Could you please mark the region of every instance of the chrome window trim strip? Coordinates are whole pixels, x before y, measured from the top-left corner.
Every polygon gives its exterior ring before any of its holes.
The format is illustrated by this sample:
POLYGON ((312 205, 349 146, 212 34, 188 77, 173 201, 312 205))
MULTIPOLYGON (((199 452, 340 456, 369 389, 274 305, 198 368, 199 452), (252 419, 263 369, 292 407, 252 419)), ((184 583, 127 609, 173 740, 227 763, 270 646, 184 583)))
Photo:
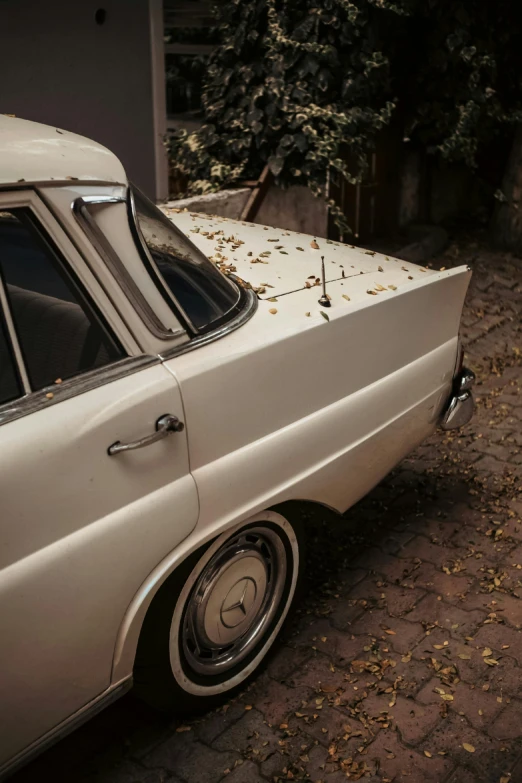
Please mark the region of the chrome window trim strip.
POLYGON ((127 200, 124 194, 120 197, 106 195, 88 196, 80 197, 74 200, 72 207, 73 213, 96 250, 115 278, 149 330, 158 339, 167 340, 186 335, 185 330, 181 329, 170 330, 165 327, 149 305, 135 282, 103 233, 99 228, 89 211, 88 206, 92 204, 115 203, 122 203, 126 204, 127 200))
POLYGON ((96 698, 81 708, 66 719, 5 763, 0 769, 0 780, 7 774, 11 775, 35 757, 75 730, 122 696, 132 688, 132 675, 117 684, 109 688, 96 698))
MULTIPOLYGON (((173 305, 179 320, 186 323, 195 338, 211 332, 221 326, 212 326, 217 322, 224 322, 227 318, 234 319, 233 312, 242 307, 242 287, 237 281, 235 276, 231 274, 227 275, 220 274, 233 283, 232 287, 237 293, 236 303, 226 312, 199 329, 195 326, 186 311, 181 305, 174 293, 166 283, 153 258, 140 226, 136 210, 133 187, 128 188, 128 206, 130 211, 131 227, 137 239, 151 269, 158 286, 164 291, 167 298, 173 305)), ((195 251, 200 253, 209 262, 209 258, 194 245, 195 251)), ((181 232, 189 245, 193 244, 190 239, 185 233, 181 232)), ((171 222, 176 230, 180 231, 172 220, 171 222)))
POLYGON ((256 312, 258 305, 258 298, 252 289, 244 289, 245 300, 245 304, 242 310, 232 319, 215 330, 191 339, 190 341, 174 347, 165 351, 160 354, 160 360, 165 361, 179 355, 189 352, 223 337, 244 325, 256 312))
POLYGON ((12 316, 11 310, 1 274, 0 275, 0 308, 3 312, 8 338, 10 341, 23 391, 27 396, 31 391, 31 387, 25 363, 12 316))
POLYGON ((34 192, 39 189, 53 187, 59 188, 68 187, 72 184, 82 186, 126 187, 126 183, 122 183, 113 181, 83 178, 72 178, 69 180, 58 179, 40 180, 31 180, 19 182, 11 182, 13 183, 3 182, 0 185, 0 192, 26 190, 28 189, 34 192))
POLYGON ((59 384, 54 384, 10 402, 0 405, 0 426, 44 409, 50 406, 87 392, 150 366, 161 363, 159 356, 140 355, 142 356, 128 357, 101 368, 90 371, 66 380, 59 384))
POLYGON ((145 254, 151 267, 154 272, 157 284, 165 293, 168 299, 170 299, 179 318, 181 316, 188 326, 193 335, 197 335, 198 331, 185 311, 180 304, 173 292, 169 289, 159 271, 152 257, 140 227, 137 216, 132 188, 129 187, 127 199, 128 211, 130 208, 130 215, 132 219, 132 226, 140 244, 142 250, 145 254))

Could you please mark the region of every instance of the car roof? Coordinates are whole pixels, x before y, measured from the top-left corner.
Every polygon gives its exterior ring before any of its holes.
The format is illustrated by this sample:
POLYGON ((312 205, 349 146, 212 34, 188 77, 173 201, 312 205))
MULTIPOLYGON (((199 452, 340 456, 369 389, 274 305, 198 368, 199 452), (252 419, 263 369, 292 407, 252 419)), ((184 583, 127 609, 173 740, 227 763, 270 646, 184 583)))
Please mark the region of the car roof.
POLYGON ((125 184, 127 180, 123 166, 115 155, 100 144, 81 136, 62 129, 6 115, 0 115, 0 185, 13 184, 24 182, 31 183, 72 180, 114 182, 125 184))

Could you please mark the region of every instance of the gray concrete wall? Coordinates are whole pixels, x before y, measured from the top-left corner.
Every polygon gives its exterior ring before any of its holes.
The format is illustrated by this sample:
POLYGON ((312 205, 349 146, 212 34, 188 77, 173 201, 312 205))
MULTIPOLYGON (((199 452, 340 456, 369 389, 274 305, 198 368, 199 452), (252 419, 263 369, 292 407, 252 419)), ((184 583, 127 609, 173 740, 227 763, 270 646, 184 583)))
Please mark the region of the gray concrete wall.
POLYGON ((314 236, 327 237, 328 219, 327 207, 324 200, 316 198, 311 191, 303 186, 293 186, 285 190, 275 187, 270 188, 256 218, 258 223, 284 229, 310 234, 314 236))
MULTIPOLYGON (((327 237, 327 209, 324 201, 315 198, 309 190, 301 186, 295 186, 285 190, 275 187, 270 188, 255 219, 256 223, 309 234, 320 237, 327 237)), ((249 195, 249 189, 228 190, 169 202, 168 206, 192 211, 238 219, 249 195)))
POLYGON ((186 209, 191 212, 216 215, 233 219, 238 219, 245 205, 250 192, 250 188, 243 188, 239 189, 230 189, 204 195, 169 201, 166 206, 181 209, 186 209))
POLYGON ((162 29, 158 30, 158 13, 161 19, 161 0, 19 0, 1 0, 0 5, 0 112, 61 127, 94 139, 114 151, 122 161, 130 177, 152 198, 167 198, 167 168, 165 152, 159 135, 163 135, 161 104, 163 87, 157 83, 165 76, 157 67, 161 61, 162 29), (97 24, 95 15, 99 8, 107 12, 104 24, 97 24))

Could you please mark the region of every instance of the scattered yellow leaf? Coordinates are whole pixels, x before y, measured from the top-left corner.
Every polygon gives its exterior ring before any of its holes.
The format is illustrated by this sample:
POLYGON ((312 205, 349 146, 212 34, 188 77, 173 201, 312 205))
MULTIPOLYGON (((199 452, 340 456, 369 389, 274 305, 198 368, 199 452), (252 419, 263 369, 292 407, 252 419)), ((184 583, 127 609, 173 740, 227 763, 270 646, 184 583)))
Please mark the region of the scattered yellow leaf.
POLYGON ((470 753, 474 753, 475 751, 475 747, 468 743, 463 743, 462 747, 467 751, 470 753))
POLYGON ((432 755, 429 751, 425 750, 424 751, 424 755, 429 758, 433 757, 432 756, 432 755))
POLYGON ((348 301, 350 301, 350 297, 348 295, 344 294, 342 296, 348 301))
POLYGON ((276 314, 278 312, 276 308, 270 308, 269 311, 270 314, 276 314))
POLYGON ((459 656, 458 657, 463 660, 470 660, 471 658, 470 654, 462 653, 457 655, 459 656))
POLYGON ((385 633, 389 635, 396 635, 396 632, 390 629, 384 629, 385 633))
POLYGON ((492 651, 490 648, 486 647, 481 653, 483 657, 488 657, 492 655, 492 651))

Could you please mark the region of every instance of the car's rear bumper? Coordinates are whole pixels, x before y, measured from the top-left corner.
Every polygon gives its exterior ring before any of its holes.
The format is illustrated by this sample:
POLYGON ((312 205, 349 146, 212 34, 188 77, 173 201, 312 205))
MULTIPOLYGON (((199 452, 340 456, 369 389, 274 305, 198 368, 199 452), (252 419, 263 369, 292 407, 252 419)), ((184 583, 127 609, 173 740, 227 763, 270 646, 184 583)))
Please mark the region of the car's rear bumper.
POLYGON ((467 368, 463 368, 455 379, 452 394, 441 420, 440 425, 443 430, 449 430, 462 427, 470 421, 473 415, 474 409, 474 402, 472 393, 472 389, 475 379, 475 374, 467 368))

